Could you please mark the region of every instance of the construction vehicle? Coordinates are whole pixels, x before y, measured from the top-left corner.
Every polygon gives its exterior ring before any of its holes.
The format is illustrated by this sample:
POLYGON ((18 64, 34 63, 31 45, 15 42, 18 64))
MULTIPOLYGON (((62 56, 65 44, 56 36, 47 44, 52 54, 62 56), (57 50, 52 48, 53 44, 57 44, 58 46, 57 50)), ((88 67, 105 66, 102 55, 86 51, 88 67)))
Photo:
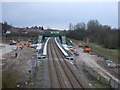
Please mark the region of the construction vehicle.
POLYGON ((82 45, 83 42, 80 42, 78 45, 78 47, 83 47, 83 43, 82 45))
POLYGON ((84 52, 90 52, 91 50, 91 48, 87 45, 85 46, 84 47, 84 52))
POLYGON ((84 48, 84 52, 90 52, 91 50, 91 48, 89 46, 89 38, 87 38, 86 42, 85 40, 86 44, 85 46, 84 44, 83 50, 84 48))
POLYGON ((9 44, 12 45, 16 45, 17 42, 14 40, 10 40, 9 44))
POLYGON ((83 42, 80 42, 78 45, 78 47, 83 47, 88 43, 83 42))

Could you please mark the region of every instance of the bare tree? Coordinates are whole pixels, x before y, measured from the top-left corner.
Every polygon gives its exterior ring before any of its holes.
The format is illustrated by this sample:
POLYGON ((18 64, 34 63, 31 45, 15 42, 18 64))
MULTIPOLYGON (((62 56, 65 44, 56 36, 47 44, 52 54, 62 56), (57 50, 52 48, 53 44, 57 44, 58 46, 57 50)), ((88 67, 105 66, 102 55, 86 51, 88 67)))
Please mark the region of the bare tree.
POLYGON ((74 30, 74 28, 72 24, 73 23, 69 23, 69 30, 74 30))

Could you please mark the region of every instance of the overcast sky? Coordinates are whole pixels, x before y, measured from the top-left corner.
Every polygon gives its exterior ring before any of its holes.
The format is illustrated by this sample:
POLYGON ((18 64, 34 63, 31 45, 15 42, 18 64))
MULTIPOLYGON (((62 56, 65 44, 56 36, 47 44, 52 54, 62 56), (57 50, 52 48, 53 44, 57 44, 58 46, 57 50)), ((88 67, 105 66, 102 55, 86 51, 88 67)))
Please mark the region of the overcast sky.
POLYGON ((70 22, 74 24, 75 24, 78 22, 83 22, 87 23, 88 21, 92 19, 97 20, 102 24, 105 25, 109 25, 114 28, 117 28, 118 26, 118 3, 116 2, 2 2, 2 21, 6 21, 14 26, 24 27, 25 26, 31 26, 36 25, 43 26, 46 28, 50 27, 48 28, 64 29, 68 29, 69 25, 70 22))

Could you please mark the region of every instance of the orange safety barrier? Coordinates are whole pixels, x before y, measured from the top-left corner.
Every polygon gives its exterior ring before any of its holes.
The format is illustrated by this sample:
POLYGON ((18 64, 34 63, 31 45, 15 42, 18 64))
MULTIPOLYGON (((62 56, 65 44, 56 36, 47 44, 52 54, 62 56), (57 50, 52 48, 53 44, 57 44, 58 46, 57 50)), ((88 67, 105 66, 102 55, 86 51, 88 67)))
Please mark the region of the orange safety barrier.
POLYGON ((74 51, 74 48, 71 48, 71 51, 74 51))
POLYGON ((28 42, 24 41, 24 43, 23 41, 24 45, 28 42))
POLYGON ((18 49, 18 45, 16 45, 16 49, 18 49))
POLYGON ((26 47, 29 47, 30 45, 31 44, 26 44, 26 47))

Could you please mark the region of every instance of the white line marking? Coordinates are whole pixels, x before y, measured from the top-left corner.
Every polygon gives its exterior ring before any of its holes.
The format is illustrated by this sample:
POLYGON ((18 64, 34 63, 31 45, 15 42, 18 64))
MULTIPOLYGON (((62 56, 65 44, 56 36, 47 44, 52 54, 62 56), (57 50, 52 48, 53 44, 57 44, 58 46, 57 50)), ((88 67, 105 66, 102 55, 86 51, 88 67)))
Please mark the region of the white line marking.
POLYGON ((46 40, 43 51, 43 55, 47 55, 47 45, 50 38, 50 37, 46 40))
POLYGON ((65 51, 58 43, 55 37, 55 41, 58 46, 62 52, 65 56, 69 56, 68 55, 65 51))

